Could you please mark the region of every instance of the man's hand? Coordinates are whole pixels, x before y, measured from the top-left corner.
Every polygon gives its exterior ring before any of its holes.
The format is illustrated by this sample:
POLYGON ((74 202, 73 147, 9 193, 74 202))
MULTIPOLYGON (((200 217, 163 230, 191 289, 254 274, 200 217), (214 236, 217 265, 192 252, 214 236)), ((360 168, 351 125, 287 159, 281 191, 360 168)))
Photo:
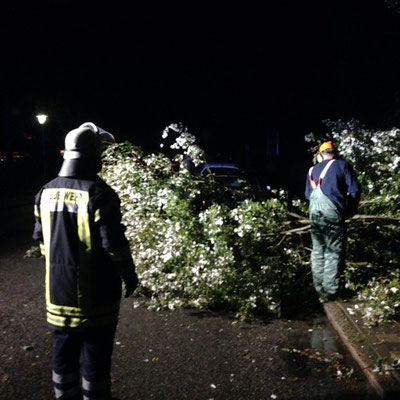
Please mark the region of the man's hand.
POLYGON ((127 298, 131 296, 134 292, 138 285, 138 279, 137 275, 135 271, 131 269, 123 271, 122 276, 123 280, 125 284, 125 293, 124 297, 127 298))

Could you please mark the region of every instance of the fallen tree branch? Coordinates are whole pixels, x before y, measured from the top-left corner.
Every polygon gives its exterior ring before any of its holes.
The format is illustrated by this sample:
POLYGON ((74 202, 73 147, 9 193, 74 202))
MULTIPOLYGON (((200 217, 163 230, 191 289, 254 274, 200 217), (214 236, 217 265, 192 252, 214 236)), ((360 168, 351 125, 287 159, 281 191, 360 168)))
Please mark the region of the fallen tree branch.
POLYGON ((363 267, 372 266, 374 265, 370 263, 372 262, 359 262, 345 261, 345 264, 349 266, 358 267, 363 267))
POLYGON ((396 217, 385 216, 375 215, 369 215, 357 214, 347 220, 346 221, 354 220, 369 221, 382 221, 399 222, 400 220, 400 218, 396 217))
MULTIPOLYGON (((369 215, 357 214, 350 218, 345 221, 348 222, 353 220, 358 221, 364 222, 362 221, 392 222, 390 223, 396 222, 400 222, 400 218, 375 215, 369 215)), ((300 216, 294 213, 289 212, 288 214, 297 218, 299 218, 298 222, 303 224, 306 223, 308 224, 306 225, 288 230, 280 233, 285 236, 295 234, 304 234, 309 232, 310 228, 309 220, 305 220, 300 216)))
POLYGON ((304 223, 308 224, 309 222, 308 218, 306 219, 305 220, 305 216, 300 215, 293 212, 289 212, 288 210, 287 214, 297 219, 299 223, 304 223))
MULTIPOLYGON (((379 215, 378 215, 357 214, 352 217, 347 219, 346 221, 355 220, 366 220, 364 221, 373 220, 391 221, 395 222, 400 221, 400 217, 385 216, 379 215)), ((305 224, 309 224, 309 219, 305 219, 305 217, 301 215, 297 214, 293 212, 287 212, 288 215, 293 217, 297 219, 299 223, 305 224)))
POLYGON ((309 233, 308 232, 309 228, 310 230, 310 225, 308 225, 301 227, 292 229, 284 232, 280 232, 284 235, 299 234, 309 233))

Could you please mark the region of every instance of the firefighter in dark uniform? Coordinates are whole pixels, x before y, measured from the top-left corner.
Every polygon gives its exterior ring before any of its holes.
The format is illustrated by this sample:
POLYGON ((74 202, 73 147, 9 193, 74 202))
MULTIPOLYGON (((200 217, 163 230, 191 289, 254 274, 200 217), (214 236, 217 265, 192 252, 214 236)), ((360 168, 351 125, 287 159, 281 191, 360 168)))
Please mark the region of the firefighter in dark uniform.
POLYGON ((336 150, 331 140, 321 144, 317 154, 318 163, 309 169, 306 181, 305 196, 309 201, 309 213, 311 228, 312 250, 311 261, 314 286, 321 300, 333 300, 339 296, 342 288, 341 275, 344 268, 344 260, 346 236, 345 231, 345 219, 355 214, 360 200, 361 188, 354 171, 350 164, 344 160, 338 159, 336 150))
POLYGON ((92 123, 86 123, 68 133, 65 139, 64 160, 58 176, 41 188, 35 199, 35 226, 33 238, 40 241, 46 264, 46 295, 47 321, 53 331, 52 376, 56 399, 111 399, 110 380, 111 359, 114 337, 117 325, 123 281, 125 285, 125 297, 132 295, 138 283, 135 267, 121 221, 120 201, 113 189, 96 175, 101 169, 101 153, 105 142, 114 142, 113 136, 92 123))

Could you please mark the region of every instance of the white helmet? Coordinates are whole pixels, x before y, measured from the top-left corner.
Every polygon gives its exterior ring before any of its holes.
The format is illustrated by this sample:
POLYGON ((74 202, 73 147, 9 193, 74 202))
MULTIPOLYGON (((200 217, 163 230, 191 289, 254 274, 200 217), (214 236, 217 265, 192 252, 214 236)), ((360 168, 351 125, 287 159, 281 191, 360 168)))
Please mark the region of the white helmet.
POLYGON ((100 156, 103 149, 104 144, 109 143, 115 143, 115 139, 113 135, 91 122, 87 122, 70 131, 65 138, 65 149, 63 157, 66 160, 72 160, 100 156))

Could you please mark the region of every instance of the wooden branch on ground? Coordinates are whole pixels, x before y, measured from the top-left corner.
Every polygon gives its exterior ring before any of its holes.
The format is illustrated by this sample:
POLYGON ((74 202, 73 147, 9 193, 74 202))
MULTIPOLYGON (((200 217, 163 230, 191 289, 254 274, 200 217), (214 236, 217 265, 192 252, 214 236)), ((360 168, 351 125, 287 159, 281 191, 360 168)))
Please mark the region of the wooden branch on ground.
POLYGON ((301 215, 291 212, 288 211, 287 214, 297 219, 299 221, 297 222, 308 224, 309 222, 309 220, 307 219, 305 219, 305 217, 301 215))
POLYGON ((359 262, 345 261, 345 264, 349 266, 360 267, 366 267, 373 264, 370 263, 372 262, 359 262))
MULTIPOLYGON (((367 215, 357 214, 351 218, 346 220, 348 222, 352 220, 361 221, 361 222, 368 221, 373 222, 371 221, 382 222, 389 222, 391 223, 396 222, 400 222, 400 218, 372 215, 367 215)), ((281 232, 282 235, 286 236, 294 234, 304 234, 309 233, 310 227, 309 220, 305 220, 300 216, 294 213, 289 212, 288 214, 295 217, 300 218, 298 222, 303 224, 308 223, 306 225, 281 232)))
MULTIPOLYGON (((373 215, 357 214, 352 217, 346 220, 347 221, 353 220, 372 221, 374 220, 379 221, 385 221, 396 222, 400 221, 400 217, 383 216, 379 215, 373 215)), ((297 222, 304 224, 308 224, 309 220, 304 218, 304 216, 291 212, 287 212, 288 215, 293 217, 297 219, 298 220, 297 222)))
POLYGON ((299 234, 303 234, 308 233, 309 228, 310 230, 310 225, 308 225, 301 227, 292 229, 284 232, 280 232, 284 235, 299 234))
POLYGON ((395 222, 399 222, 400 220, 400 218, 396 217, 383 216, 377 215, 370 215, 356 214, 351 218, 345 221, 355 220, 368 221, 376 221, 395 222))

